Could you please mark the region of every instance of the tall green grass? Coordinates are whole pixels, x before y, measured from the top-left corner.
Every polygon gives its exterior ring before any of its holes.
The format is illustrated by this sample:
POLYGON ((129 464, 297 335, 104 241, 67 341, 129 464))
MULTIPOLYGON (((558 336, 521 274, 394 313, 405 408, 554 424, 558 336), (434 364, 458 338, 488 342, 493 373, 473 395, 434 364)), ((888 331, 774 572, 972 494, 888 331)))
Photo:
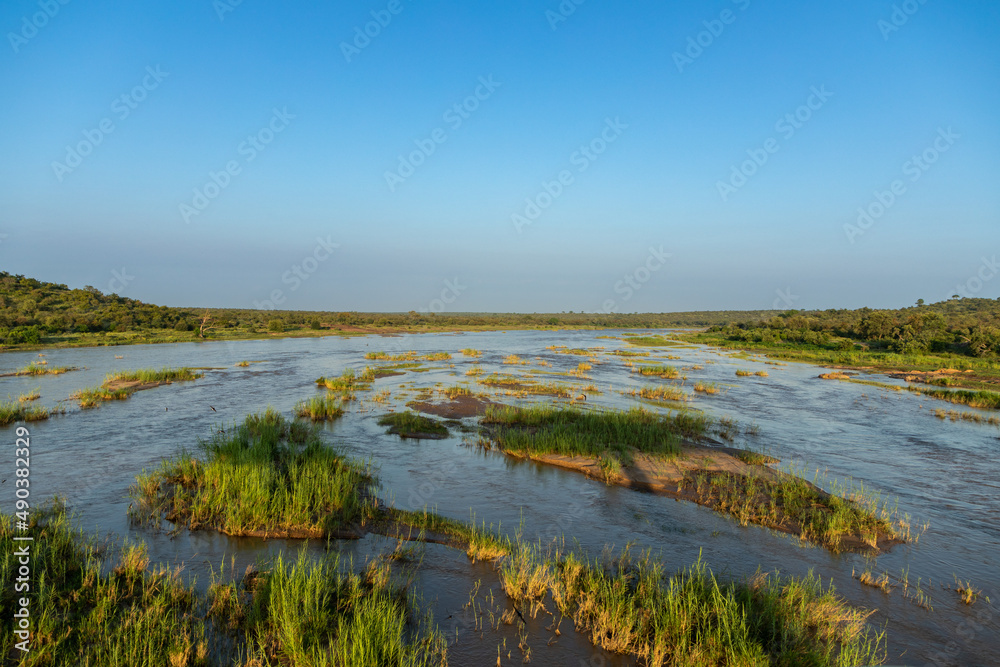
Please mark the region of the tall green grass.
POLYGON ((654 376, 666 379, 674 379, 680 376, 677 368, 669 365, 655 364, 657 365, 639 365, 635 366, 634 370, 644 376, 654 376))
POLYGON ((837 552, 844 550, 846 538, 853 538, 869 548, 878 549, 880 539, 911 541, 909 521, 899 516, 896 507, 879 495, 865 491, 863 487, 835 488, 831 494, 796 476, 786 473, 777 481, 750 474, 745 475, 720 472, 697 471, 686 473, 683 484, 695 491, 699 502, 736 519, 741 525, 756 524, 790 531, 837 552))
POLYGON ((13 374, 20 376, 59 375, 71 371, 78 370, 74 367, 49 367, 46 365, 35 362, 31 362, 18 370, 13 374))
POLYGON ((669 458, 679 455, 682 437, 702 436, 710 423, 705 416, 680 413, 666 416, 639 409, 624 411, 590 412, 577 409, 546 406, 516 407, 491 405, 481 419, 492 441, 503 451, 521 454, 548 454, 581 455, 599 457, 611 453, 624 463, 631 463, 634 451, 655 454, 669 458))
POLYGON ((50 410, 44 406, 30 405, 20 401, 5 401, 0 403, 0 426, 6 426, 15 422, 33 422, 48 419, 51 414, 59 414, 65 410, 58 408, 50 410))
POLYGON ((377 423, 381 426, 390 426, 388 432, 404 438, 411 437, 429 436, 442 437, 448 435, 448 428, 436 420, 410 411, 386 414, 379 418, 377 423))
MULTIPOLYGON (((282 555, 239 582, 214 581, 205 597, 195 593, 194 585, 181 582, 179 568, 150 567, 146 546, 140 543, 109 550, 71 526, 63 505, 58 502, 33 512, 28 533, 31 537, 31 650, 17 665, 118 665, 132 667, 207 667, 211 664, 424 667, 447 664, 446 642, 428 614, 422 614, 404 587, 392 582, 388 563, 378 561, 355 575, 334 556, 312 561, 305 549, 292 561, 282 555)), ((13 614, 25 592, 15 592, 16 558, 0 560, 0 607, 7 611, 0 620, 0 646, 7 664, 15 664, 17 649, 13 614)), ((27 543, 15 541, 12 516, 0 514, 0 546, 7 555, 27 543)))
POLYGON ((279 553, 267 570, 241 585, 213 586, 211 594, 216 616, 244 630, 250 647, 247 664, 274 665, 307 665, 311 667, 357 666, 418 667, 447 664, 445 637, 433 627, 429 616, 417 617, 405 589, 391 583, 387 564, 370 563, 363 573, 354 573, 334 555, 312 562, 304 548, 294 561, 279 553))
POLYGON ((109 384, 113 382, 134 382, 147 383, 181 381, 191 381, 199 378, 204 375, 186 367, 180 368, 164 367, 158 370, 150 368, 109 373, 106 377, 105 384, 109 384))
POLYGON ((671 575, 646 552, 634 556, 630 551, 592 561, 579 553, 556 550, 545 555, 538 546, 523 545, 502 562, 500 577, 506 593, 515 603, 540 604, 549 593, 561 613, 572 618, 577 628, 590 634, 592 642, 610 651, 635 656, 644 665, 714 666, 719 665, 802 665, 850 667, 877 664, 884 660, 884 633, 873 632, 865 623, 870 613, 854 609, 811 573, 801 578, 762 574, 745 581, 721 581, 702 560, 671 575))
MULTIPOLYGON (((161 567, 149 569, 145 545, 129 545, 114 560, 92 540, 73 528, 64 507, 59 503, 33 511, 28 532, 34 539, 31 544, 31 648, 20 665, 133 665, 147 667, 167 667, 208 664, 204 625, 194 615, 196 600, 193 592, 180 581, 178 572, 161 567)), ((23 593, 14 592, 17 560, 8 556, 0 564, 0 606, 5 612, 0 620, 0 649, 10 665, 21 652, 13 647, 20 639, 13 634, 13 614, 23 593)), ((5 514, 0 517, 0 550, 9 555, 26 543, 14 541, 13 518, 5 514)))
POLYGON ((308 418, 314 421, 334 421, 340 418, 344 413, 342 402, 332 395, 328 394, 327 395, 314 397, 301 401, 295 405, 294 410, 296 416, 303 418, 308 418))
POLYGON ((210 528, 234 535, 266 534, 309 535, 330 534, 364 521, 373 515, 374 505, 367 497, 367 487, 373 480, 368 470, 342 456, 322 441, 315 427, 300 421, 291 422, 270 408, 266 412, 249 415, 241 424, 231 426, 201 444, 202 459, 185 454, 163 462, 158 470, 140 475, 131 491, 136 503, 131 512, 139 520, 164 516, 169 520, 193 528, 210 528))

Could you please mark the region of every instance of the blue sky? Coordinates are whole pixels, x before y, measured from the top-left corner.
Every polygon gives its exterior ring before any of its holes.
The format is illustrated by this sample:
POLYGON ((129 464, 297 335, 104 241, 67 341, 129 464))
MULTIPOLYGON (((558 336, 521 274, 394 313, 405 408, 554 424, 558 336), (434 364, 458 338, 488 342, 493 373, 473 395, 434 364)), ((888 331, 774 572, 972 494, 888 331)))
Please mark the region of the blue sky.
POLYGON ((0 85, 5 91, 0 142, 0 266, 4 270, 168 305, 387 311, 655 311, 770 308, 893 307, 952 295, 1000 297, 1000 278, 977 281, 998 251, 1000 211, 1000 5, 994 2, 768 2, 762 0, 610 3, 602 0, 486 3, 404 0, 331 3, 212 0, 128 2, 11 0, 0 6, 0 85))

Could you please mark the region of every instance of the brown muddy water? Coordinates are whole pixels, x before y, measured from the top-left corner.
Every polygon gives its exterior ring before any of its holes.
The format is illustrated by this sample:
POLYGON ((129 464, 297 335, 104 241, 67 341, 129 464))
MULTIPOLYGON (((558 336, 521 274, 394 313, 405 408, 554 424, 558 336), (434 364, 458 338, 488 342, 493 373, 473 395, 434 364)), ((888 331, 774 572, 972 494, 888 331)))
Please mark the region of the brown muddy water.
MULTIPOLYGON (((327 550, 326 541, 234 539, 210 532, 163 532, 128 525, 128 489, 139 472, 207 437, 213 429, 270 406, 289 415, 295 402, 317 394, 315 378, 386 363, 364 360, 365 352, 451 352, 453 360, 422 363, 423 369, 377 380, 323 436, 351 455, 375 463, 381 483, 380 498, 409 510, 427 507, 452 518, 499 525, 501 531, 546 543, 563 536, 594 555, 630 543, 654 550, 670 568, 686 567, 701 555, 716 573, 739 577, 760 569, 799 576, 812 569, 856 606, 877 610, 869 622, 887 633, 888 665, 996 665, 1000 648, 1000 430, 993 426, 937 419, 932 412, 943 404, 926 397, 856 384, 819 380, 820 368, 804 364, 771 365, 703 347, 634 348, 653 353, 649 358, 621 358, 607 353, 628 347, 624 341, 601 338, 615 332, 503 332, 224 342, 43 351, 51 366, 76 366, 84 369, 57 376, 1 378, 0 397, 40 390, 43 406, 66 405, 67 414, 32 424, 32 499, 36 503, 55 494, 64 495, 84 530, 147 541, 153 561, 180 565, 204 587, 212 569, 235 558, 237 571, 278 550, 327 550), (417 398, 418 389, 467 383, 476 391, 491 391, 464 374, 475 362, 488 373, 536 374, 538 381, 595 385, 600 392, 587 391, 587 405, 668 409, 624 396, 619 391, 667 382, 691 389, 696 381, 718 383, 720 395, 696 394, 687 407, 738 420, 743 428, 734 442, 776 457, 825 487, 848 479, 893 497, 915 525, 929 524, 916 543, 898 546, 880 557, 873 571, 909 581, 908 594, 900 584, 888 595, 853 578, 869 564, 861 554, 835 554, 792 537, 754 526, 742 527, 704 507, 604 484, 575 473, 484 451, 457 429, 444 440, 404 440, 376 425, 377 416, 417 398), (74 390, 99 384, 110 371, 164 366, 211 367, 202 379, 155 388, 92 410, 79 410, 68 397, 74 390), (645 359, 688 369, 685 382, 637 377, 623 363, 645 359), (543 373, 569 371, 587 358, 546 349, 552 345, 593 349, 598 361, 583 379, 543 373), (966 607, 953 589, 956 577, 970 582, 991 598, 966 607), (501 363, 510 353, 532 363, 523 367, 501 363), (769 376, 736 377, 737 370, 768 370, 769 376), (481 359, 463 358, 460 348, 482 349, 481 359), (371 396, 385 388, 391 392, 386 403, 374 403, 371 396), (917 605, 917 583, 928 604, 917 605), (242 360, 262 362, 236 368, 242 360)), ((499 615, 509 607, 490 564, 471 564, 462 552, 428 544, 412 586, 449 640, 449 665, 496 665, 499 645, 503 665, 522 663, 517 625, 490 628, 489 611, 499 615), (480 619, 466 607, 475 589, 480 619)), ((558 638, 550 631, 551 616, 527 620, 532 665, 632 665, 632 660, 597 649, 565 619, 558 638)), ((396 546, 394 541, 373 536, 329 545, 357 563, 396 546)), ((34 352, 0 355, 0 373, 12 371, 38 358, 34 352)), ((518 398, 501 395, 496 400, 511 403, 561 400, 544 397, 518 398)), ((3 471, 14 471, 13 447, 4 447, 3 471)), ((13 510, 13 489, 3 486, 4 511, 13 510)), ((12 443, 14 426, 0 430, 12 443)))

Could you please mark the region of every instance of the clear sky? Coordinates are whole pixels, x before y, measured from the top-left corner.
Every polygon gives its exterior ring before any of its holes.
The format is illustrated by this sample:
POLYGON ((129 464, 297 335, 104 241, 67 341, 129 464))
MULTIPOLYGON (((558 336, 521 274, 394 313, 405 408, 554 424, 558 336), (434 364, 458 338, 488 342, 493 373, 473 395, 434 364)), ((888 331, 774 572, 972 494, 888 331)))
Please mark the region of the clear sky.
POLYGON ((808 2, 739 0, 619 3, 602 0, 511 2, 198 0, 170 1, 5 0, 0 7, 0 121, 0 269, 79 287, 85 285, 168 306, 265 307, 273 296, 281 308, 386 311, 654 311, 769 308, 896 307, 950 295, 1000 297, 1000 270, 990 269, 1000 245, 1000 2, 940 0, 808 2))

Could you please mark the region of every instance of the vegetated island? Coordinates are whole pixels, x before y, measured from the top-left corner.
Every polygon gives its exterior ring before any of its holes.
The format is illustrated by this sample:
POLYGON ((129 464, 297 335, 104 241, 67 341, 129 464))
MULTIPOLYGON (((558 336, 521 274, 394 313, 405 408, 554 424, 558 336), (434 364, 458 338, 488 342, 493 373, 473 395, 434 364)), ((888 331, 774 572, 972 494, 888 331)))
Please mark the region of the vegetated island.
POLYGON ((774 460, 757 452, 705 445, 711 423, 708 417, 681 412, 666 416, 639 409, 624 411, 583 411, 575 408, 537 405, 528 407, 490 407, 479 421, 483 427, 481 445, 520 458, 574 470, 609 483, 695 502, 736 519, 742 525, 753 523, 808 539, 835 552, 850 550, 880 552, 912 539, 909 523, 877 495, 860 495, 853 489, 851 498, 829 493, 802 478, 768 467, 774 460))
MULTIPOLYGON (((547 549, 425 511, 406 511, 384 506, 375 498, 372 472, 322 442, 315 427, 268 410, 221 430, 202 443, 200 458, 187 453, 165 461, 157 471, 141 473, 132 491, 131 518, 142 523, 166 518, 179 526, 257 537, 359 537, 369 532, 463 549, 470 559, 493 562, 508 598, 533 617, 550 611, 541 603, 550 595, 561 614, 568 616, 595 644, 651 664, 735 664, 752 655, 756 661, 824 665, 876 664, 884 658, 884 635, 865 625, 870 612, 854 609, 812 574, 802 578, 765 574, 739 581, 718 578, 703 561, 670 575, 648 552, 612 554, 595 560, 576 550, 547 549)), ((394 553, 354 575, 325 561, 311 563, 304 555, 294 562, 280 558, 262 572, 249 572, 239 581, 212 584, 207 605, 194 604, 194 593, 168 596, 185 604, 162 604, 157 615, 169 623, 139 635, 117 614, 103 627, 115 642, 166 641, 169 629, 188 642, 187 650, 199 650, 198 638, 213 639, 198 611, 207 608, 212 619, 273 660, 293 661, 299 650, 336 657, 348 649, 378 651, 384 645, 406 658, 412 650, 424 661, 394 661, 390 664, 446 664, 446 647, 438 631, 405 602, 409 599, 397 589, 388 589, 390 563, 407 561, 404 553, 394 553), (321 632, 275 633, 274 627, 296 628, 308 620, 297 615, 307 591, 345 590, 350 606, 335 605, 308 619, 309 627, 330 628, 321 632)), ((146 573, 142 552, 130 551, 112 575, 144 584, 160 581, 171 586, 133 586, 126 590, 182 592, 160 572, 146 573)), ((76 616, 89 618, 100 601, 70 594, 57 587, 51 600, 70 599, 76 616)), ((56 538, 65 543, 66 529, 57 525, 56 538)), ((84 576, 103 583, 98 572, 84 576)))

